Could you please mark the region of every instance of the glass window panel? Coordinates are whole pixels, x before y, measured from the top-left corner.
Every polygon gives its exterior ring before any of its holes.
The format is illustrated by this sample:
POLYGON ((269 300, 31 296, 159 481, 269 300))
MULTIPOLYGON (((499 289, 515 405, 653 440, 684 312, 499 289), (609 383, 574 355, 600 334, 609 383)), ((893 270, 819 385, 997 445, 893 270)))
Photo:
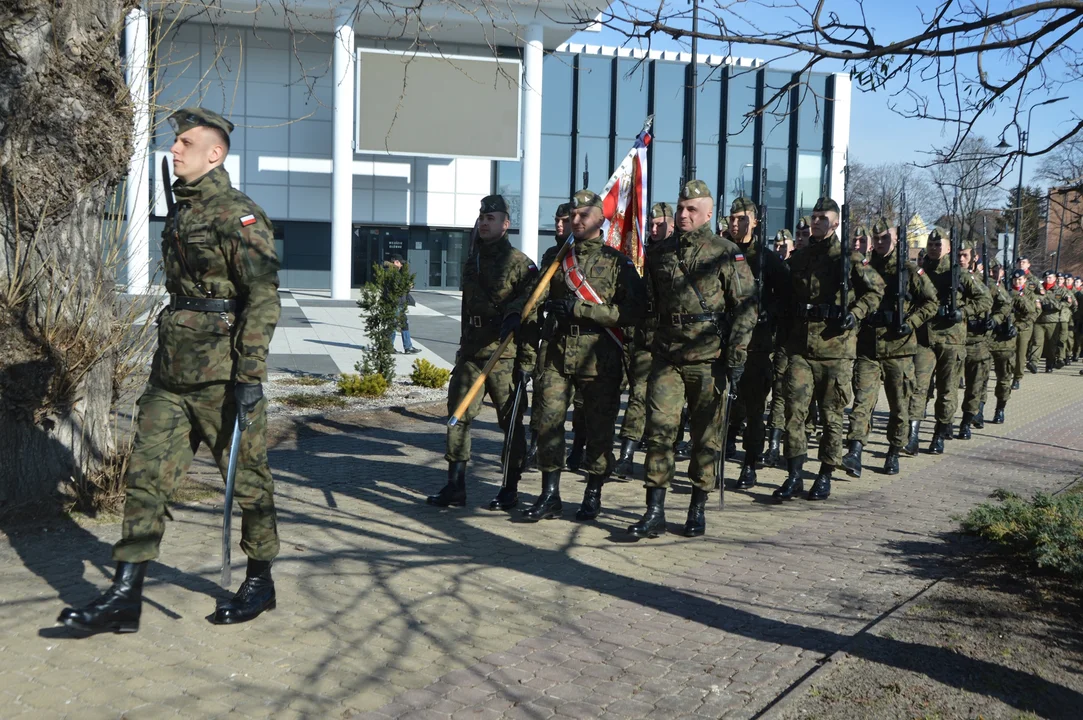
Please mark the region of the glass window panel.
POLYGON ((579 188, 583 187, 583 175, 584 169, 589 169, 589 179, 590 187, 600 193, 614 168, 610 168, 609 153, 610 143, 608 138, 599 138, 580 135, 577 139, 577 154, 574 175, 574 187, 579 188))
POLYGON ((571 135, 560 135, 542 134, 541 156, 544 160, 541 164, 540 181, 540 191, 542 195, 549 196, 568 197, 571 177, 571 135))
POLYGON ((743 145, 752 145, 754 138, 754 119, 744 117, 756 107, 756 71, 731 68, 728 83, 727 132, 728 142, 743 145))
POLYGON ((801 152, 798 156, 796 189, 797 193, 796 199, 797 209, 792 223, 796 226, 796 219, 801 216, 810 214, 812 209, 820 195, 824 166, 822 154, 801 152))
POLYGON ((654 138, 660 140, 682 140, 684 133, 684 114, 685 64, 676 62, 654 61, 655 82, 654 95, 654 138))
POLYGON ((682 170, 682 143, 669 141, 652 141, 653 153, 651 160, 653 164, 649 169, 651 177, 651 193, 652 203, 662 201, 672 202, 678 194, 682 170))
POLYGON ((798 144, 802 150, 818 151, 822 149, 824 137, 824 115, 827 77, 822 75, 808 75, 807 80, 807 86, 799 89, 799 107, 798 144))
POLYGON ((617 61, 616 101, 617 105, 616 122, 616 135, 627 142, 618 144, 618 149, 625 144, 629 146, 642 129, 642 125, 648 113, 648 88, 647 63, 632 59, 622 58, 617 61))
MULTIPOLYGON (((556 208, 561 204, 569 202, 570 196, 566 195, 559 196, 542 196, 539 200, 539 228, 543 230, 547 230, 551 232, 555 231, 555 223, 554 221, 556 208)), ((539 258, 549 246, 545 238, 539 237, 539 258)), ((550 239, 554 236, 549 235, 550 239)))
POLYGON ((696 178, 705 182, 712 192, 713 196, 717 200, 719 188, 717 182, 719 159, 718 144, 700 144, 696 145, 696 178))
MULTIPOLYGON (((782 97, 769 105, 763 116, 763 128, 764 146, 770 148, 785 148, 789 145, 790 135, 791 117, 789 113, 790 103, 790 94, 788 90, 782 97)), ((765 75, 764 102, 768 101, 770 97, 789 84, 792 78, 792 73, 774 71, 767 71, 765 75)))
POLYGON ((726 164, 726 174, 724 191, 720 193, 722 201, 719 205, 727 211, 734 199, 740 196, 750 197, 753 186, 753 148, 737 146, 737 147, 730 146, 727 151, 726 164))
POLYGON ((573 56, 564 54, 546 56, 543 61, 543 89, 544 101, 542 105, 542 127, 544 133, 572 134, 572 97, 574 70, 573 56))
POLYGON ((718 68, 709 68, 702 64, 699 68, 696 115, 696 143, 720 143, 721 81, 722 71, 718 68))
POLYGON ((497 166, 497 172, 496 193, 503 195, 509 206, 509 217, 512 227, 519 227, 521 220, 519 209, 521 201, 521 166, 519 162, 511 161, 498 161, 497 166))
POLYGON ((769 209, 778 208, 785 208, 787 204, 786 190, 788 181, 788 150, 770 149, 766 151, 767 177, 766 199, 769 209))
POLYGON ((612 69, 613 61, 608 58, 579 56, 578 110, 577 131, 581 134, 596 136, 610 136, 610 106, 612 91, 612 69))

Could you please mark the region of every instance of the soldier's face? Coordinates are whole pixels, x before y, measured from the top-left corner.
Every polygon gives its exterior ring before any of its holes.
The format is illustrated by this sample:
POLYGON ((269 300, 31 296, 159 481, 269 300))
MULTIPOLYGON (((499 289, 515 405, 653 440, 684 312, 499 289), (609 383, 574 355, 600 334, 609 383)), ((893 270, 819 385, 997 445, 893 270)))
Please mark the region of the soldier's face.
POLYGON ((1064 278, 1062 277, 1058 277, 1057 280, 1057 285, 1062 287, 1064 284, 1064 278))
POLYGON ((678 202, 675 216, 677 228, 683 232, 689 232, 696 229, 709 222, 713 215, 713 199, 700 197, 702 198, 683 199, 678 202))
POLYGON ((575 209, 572 211, 571 220, 571 226, 573 234, 577 240, 589 239, 594 237, 601 228, 604 223, 604 216, 601 209, 593 206, 588 206, 575 209))
POLYGON ((758 224, 756 219, 750 211, 743 211, 736 213, 731 213, 728 219, 728 230, 732 239, 745 245, 751 238, 753 231, 758 224))
POLYGON ((569 218, 561 216, 557 216, 555 219, 555 233, 558 238, 567 238, 569 227, 569 218))
POLYGON ((868 253, 870 244, 870 238, 866 235, 859 235, 854 238, 854 249, 861 254, 864 255, 868 253))
POLYGON ((1012 281, 1012 285, 1015 290, 1021 290, 1024 286, 1026 281, 1024 277, 1013 277, 1012 281))
POLYGON ((794 242, 795 250, 807 247, 811 234, 811 228, 805 227, 800 227, 795 231, 794 242))
POLYGON ((170 149, 173 162, 173 173, 183 181, 190 182, 203 176, 224 160, 226 153, 219 134, 209 128, 198 125, 178 135, 170 149))
POLYGON ((832 211, 821 212, 819 211, 813 211, 811 218, 811 237, 821 240, 829 236, 839 225, 839 218, 838 214, 832 211))
POLYGON ((793 242, 791 240, 784 239, 776 241, 776 251, 781 259, 788 259, 792 253, 794 248, 793 242))
POLYGON ((663 240, 671 234, 673 225, 673 219, 664 217, 662 218, 652 218, 650 232, 652 241, 659 241, 663 240))
POLYGON ((1025 259, 1020 261, 1019 265, 1020 269, 1025 270, 1023 271, 1028 271, 1030 267, 1030 261, 1025 259))
POLYGON ((928 255, 932 260, 937 261, 946 254, 950 252, 950 242, 943 238, 939 240, 932 240, 928 242, 926 250, 928 255))
POLYGON ((961 249, 959 252, 959 263, 961 267, 969 267, 972 257, 972 251, 965 249, 961 249))
POLYGON ((501 212, 491 212, 489 213, 480 213, 478 223, 478 235, 480 239, 487 241, 500 239, 510 226, 510 220, 506 214, 501 212))
POLYGON ((893 229, 887 232, 879 234, 874 237, 874 251, 881 256, 886 256, 895 248, 896 242, 893 229))

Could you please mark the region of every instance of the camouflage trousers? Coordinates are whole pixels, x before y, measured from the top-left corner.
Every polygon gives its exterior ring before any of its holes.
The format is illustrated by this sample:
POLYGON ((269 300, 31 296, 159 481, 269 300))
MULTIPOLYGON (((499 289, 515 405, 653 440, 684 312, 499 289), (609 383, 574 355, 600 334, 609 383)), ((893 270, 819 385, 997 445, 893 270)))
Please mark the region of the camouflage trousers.
POLYGON ((675 474, 674 444, 680 427, 682 410, 687 400, 689 415, 691 454, 688 472, 691 483, 705 491, 713 490, 715 484, 714 469, 715 456, 722 449, 720 388, 716 384, 712 362, 675 364, 655 355, 648 383, 647 450, 645 462, 645 488, 668 488, 675 474))
POLYGON ((1028 359, 1036 364, 1040 359, 1045 358, 1050 362, 1055 359, 1059 327, 1058 323, 1038 323, 1033 324, 1033 342, 1028 359))
POLYGON ((910 402, 916 383, 913 356, 877 359, 860 356, 855 360, 853 377, 854 397, 850 418, 849 441, 857 441, 866 444, 871 431, 872 418, 882 385, 888 400, 889 416, 887 428, 887 437, 890 446, 897 449, 903 447, 908 439, 910 402))
POLYGON ((1072 330, 1069 321, 1062 320, 1058 325, 1058 350, 1056 358, 1061 361, 1066 361, 1071 355, 1070 351, 1072 343, 1072 330))
POLYGON ((840 466, 842 456, 844 411, 851 403, 851 386, 854 360, 849 358, 835 359, 810 359, 800 355, 791 355, 786 380, 786 440, 785 457, 789 459, 808 456, 806 422, 809 415, 809 406, 813 400, 817 401, 823 425, 823 435, 819 445, 818 458, 824 464, 834 467, 840 466))
MULTIPOLYGON (((485 379, 483 392, 478 393, 456 425, 447 427, 445 459, 449 462, 465 462, 471 459, 471 445, 470 428, 472 420, 479 414, 486 392, 496 410, 500 429, 506 434, 509 424, 515 389, 514 369, 515 359, 510 358, 499 360, 485 379)), ((448 393, 448 411, 450 415, 466 395, 473 382, 480 376, 484 362, 459 359, 451 374, 448 393)), ((521 398, 519 416, 515 418, 516 430, 512 437, 512 445, 509 460, 511 467, 520 467, 525 453, 525 434, 521 421, 525 398, 521 398)))
POLYGON ((647 387, 652 361, 652 354, 650 349, 637 348, 631 355, 631 376, 632 384, 629 388, 629 398, 625 411, 619 435, 620 439, 640 441, 644 438, 646 427, 646 409, 647 387))
POLYGON ((924 418, 931 391, 935 390, 935 422, 945 425, 952 423, 958 406, 958 384, 963 362, 964 346, 937 343, 930 347, 919 344, 917 353, 914 357, 916 385, 910 401, 909 416, 911 420, 920 420, 924 418))
POLYGON ((1015 372, 1016 352, 1015 348, 1001 350, 995 350, 991 351, 992 364, 996 375, 995 396, 998 402, 1005 403, 1011 398, 1011 384, 1014 379, 1015 372))
POLYGON ((736 424, 743 418, 746 422, 743 438, 743 447, 746 464, 751 464, 759 459, 764 450, 765 434, 764 414, 766 409, 768 396, 772 391, 774 383, 774 367, 770 352, 749 352, 738 390, 739 403, 735 403, 731 415, 731 423, 736 424))
MULTIPOLYGON (((167 518, 171 519, 167 504, 177 482, 184 477, 201 442, 207 445, 224 477, 226 472, 236 411, 232 384, 217 383, 181 393, 173 392, 149 383, 139 400, 134 446, 125 477, 125 504, 120 541, 113 547, 113 559, 118 562, 142 562, 157 558, 167 518)), ((242 512, 241 547, 246 555, 256 560, 273 560, 280 551, 273 492, 273 482, 268 463, 266 441, 266 400, 261 400, 253 413, 248 416, 249 426, 242 432, 234 496, 242 512)))
POLYGON ((536 382, 534 411, 537 415, 536 431, 538 435, 537 463, 540 471, 545 472, 563 469, 566 456, 565 427, 566 414, 574 395, 581 395, 583 403, 581 409, 576 409, 576 414, 581 414, 582 426, 575 431, 584 433, 586 441, 583 461, 579 470, 588 474, 607 475, 614 462, 612 447, 616 420, 619 410, 623 372, 616 371, 589 377, 565 375, 549 363, 543 367, 536 382))
POLYGON ((962 405, 962 412, 973 416, 978 414, 981 405, 986 399, 992 359, 988 343, 983 341, 976 343, 969 343, 966 347, 966 356, 964 366, 964 373, 965 387, 962 405))
POLYGON ((773 380, 770 413, 768 424, 771 428, 781 429, 785 428, 785 385, 790 356, 780 347, 775 350, 773 360, 773 380))
POLYGON ((1016 358, 1013 367, 1013 379, 1017 380, 1021 380, 1029 355, 1028 355, 1033 335, 1033 326, 1025 328, 1018 328, 1018 334, 1016 338, 1016 358))

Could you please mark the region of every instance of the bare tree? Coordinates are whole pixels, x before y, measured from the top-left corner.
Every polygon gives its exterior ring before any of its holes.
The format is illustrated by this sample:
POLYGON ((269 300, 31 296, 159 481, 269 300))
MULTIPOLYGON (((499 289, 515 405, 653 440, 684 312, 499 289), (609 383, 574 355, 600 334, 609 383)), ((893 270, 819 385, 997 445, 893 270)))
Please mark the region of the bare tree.
POLYGON ((886 163, 870 166, 851 159, 848 165, 846 195, 852 219, 861 222, 873 222, 880 214, 890 221, 897 221, 897 214, 904 208, 900 207, 902 192, 905 187, 907 215, 911 218, 917 214, 930 221, 940 209, 940 198, 938 192, 931 182, 928 171, 908 163, 886 163))
POLYGON ((932 181, 937 190, 942 213, 968 232, 979 212, 997 204, 1002 193, 995 185, 999 172, 994 150, 983 137, 971 137, 966 140, 959 152, 952 156, 945 156, 931 170, 932 181))
POLYGON ((1043 160, 1035 174, 1037 178, 1048 181, 1056 186, 1075 185, 1083 187, 1083 137, 1077 137, 1069 140, 1046 156, 1043 160))

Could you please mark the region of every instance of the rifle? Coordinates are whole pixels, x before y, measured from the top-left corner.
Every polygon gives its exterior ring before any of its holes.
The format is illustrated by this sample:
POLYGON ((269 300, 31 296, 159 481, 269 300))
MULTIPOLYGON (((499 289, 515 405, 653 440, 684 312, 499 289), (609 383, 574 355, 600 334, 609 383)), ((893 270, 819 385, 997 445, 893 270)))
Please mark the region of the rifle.
POLYGON ((722 416, 722 421, 720 425, 720 433, 722 440, 721 448, 715 457, 715 488, 719 493, 719 510, 724 509, 725 497, 725 488, 724 479, 726 454, 725 443, 729 430, 732 405, 737 398, 736 394, 737 390, 731 383, 724 391, 723 403, 720 409, 722 416))
POLYGON ((850 291, 850 279, 851 265, 850 250, 851 246, 849 233, 850 229, 849 204, 845 202, 842 208, 841 231, 841 268, 842 272, 841 285, 841 295, 842 305, 840 318, 844 318, 848 312, 850 291))
POLYGON ((511 466, 510 462, 514 441, 515 431, 521 426, 521 403, 525 388, 525 381, 520 377, 516 383, 511 411, 504 437, 504 443, 502 451, 502 479, 501 488, 506 490, 511 466))
POLYGON ((955 223, 955 219, 958 203, 957 195, 953 201, 952 226, 949 234, 951 246, 950 253, 950 277, 951 281, 950 294, 948 301, 949 312, 954 320, 955 314, 958 310, 957 303, 957 294, 959 286, 959 246, 955 223))
POLYGON ((760 219, 759 233, 760 243, 759 254, 757 259, 758 271, 756 278, 758 315, 758 322, 764 322, 766 318, 765 286, 767 243, 767 206, 766 195, 767 171, 765 162, 761 174, 760 203, 758 211, 760 219))
POLYGON ((908 226, 906 208, 906 190, 904 181, 900 197, 900 223, 897 230, 896 259, 897 283, 896 314, 896 331, 901 336, 903 327, 905 323, 905 298, 908 281, 907 272, 908 248, 908 226))
MULTIPOLYGON (((983 282, 985 287, 989 289, 989 266, 987 252, 987 219, 983 214, 983 230, 981 254, 982 258, 983 274, 983 282)), ((991 310, 986 313, 986 321, 991 315, 991 310)))

